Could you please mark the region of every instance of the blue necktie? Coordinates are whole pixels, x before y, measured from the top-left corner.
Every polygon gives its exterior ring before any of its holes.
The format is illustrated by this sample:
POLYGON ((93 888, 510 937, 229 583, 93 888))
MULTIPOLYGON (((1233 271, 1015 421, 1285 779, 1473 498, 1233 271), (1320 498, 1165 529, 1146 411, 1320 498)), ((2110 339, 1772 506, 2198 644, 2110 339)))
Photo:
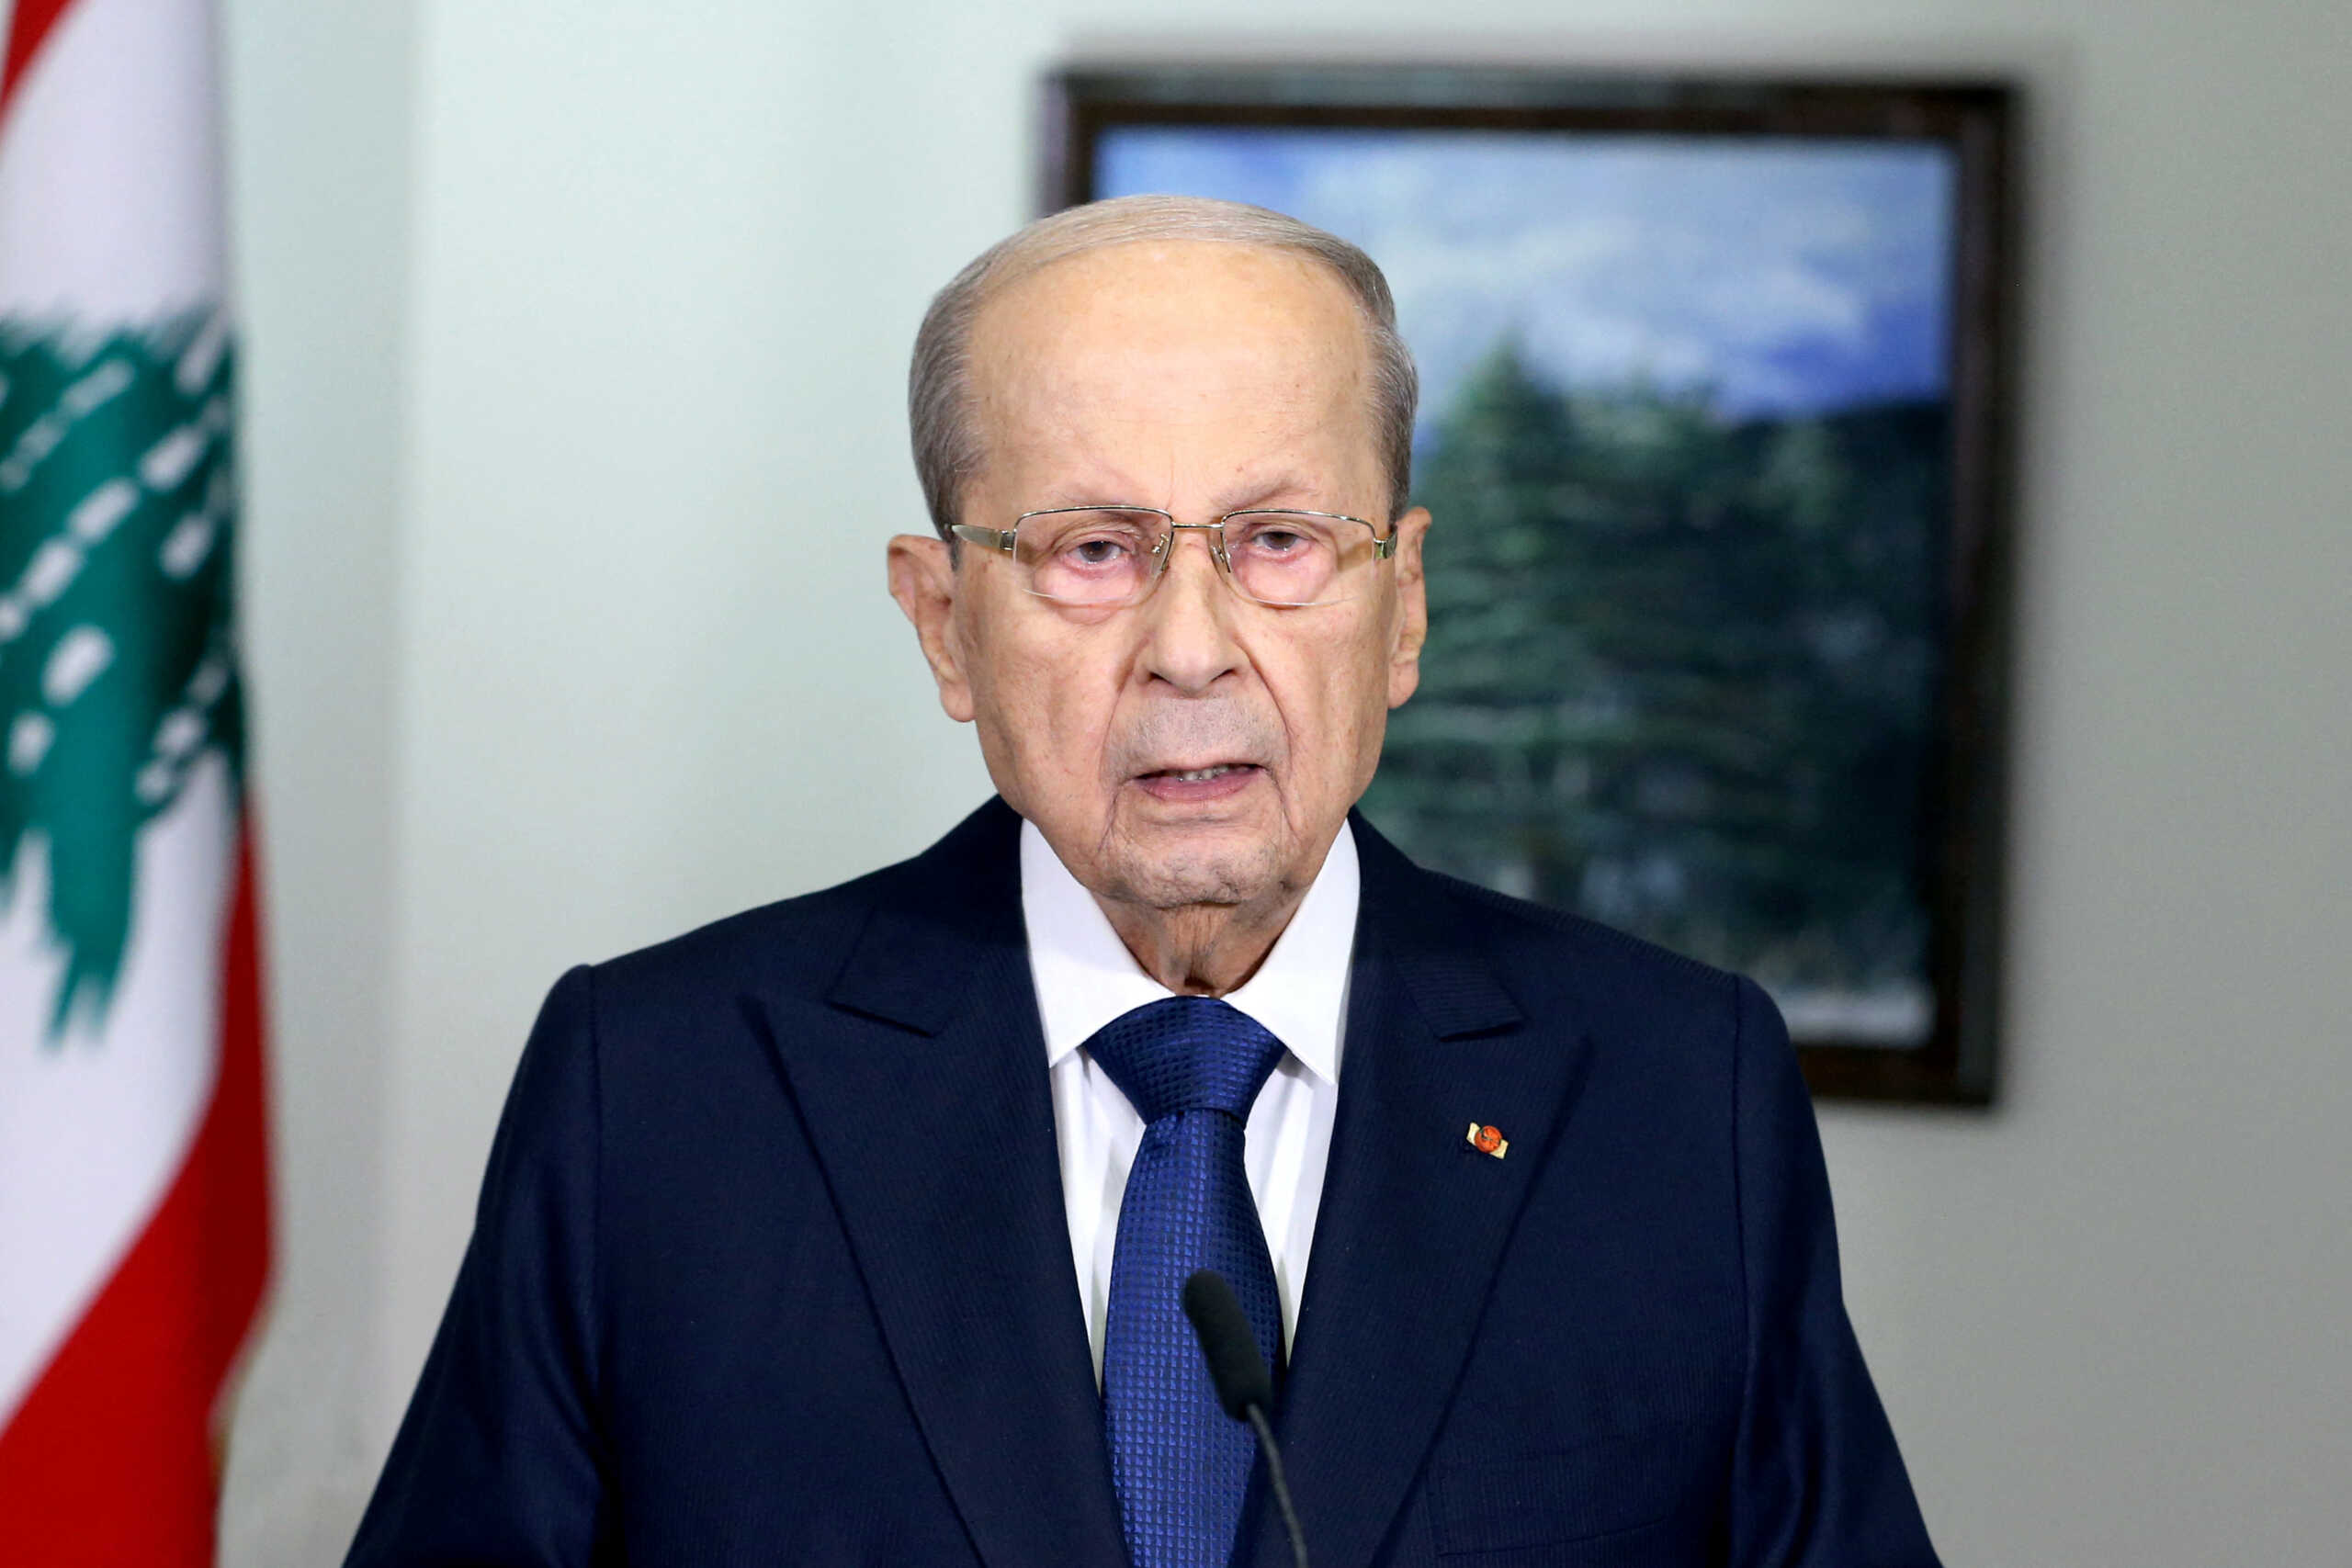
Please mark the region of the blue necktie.
POLYGON ((1184 1282, 1196 1269, 1214 1269, 1231 1283, 1270 1367, 1280 1364, 1281 1317, 1271 1258, 1243 1165, 1245 1128, 1250 1106, 1284 1049, 1281 1042, 1239 1010, 1212 998, 1171 997, 1124 1013, 1088 1041, 1089 1051, 1147 1123, 1122 1199, 1110 1285, 1103 1361, 1103 1399, 1112 1472, 1134 1568, 1227 1568, 1255 1451, 1251 1431, 1222 1413, 1180 1299, 1184 1282))

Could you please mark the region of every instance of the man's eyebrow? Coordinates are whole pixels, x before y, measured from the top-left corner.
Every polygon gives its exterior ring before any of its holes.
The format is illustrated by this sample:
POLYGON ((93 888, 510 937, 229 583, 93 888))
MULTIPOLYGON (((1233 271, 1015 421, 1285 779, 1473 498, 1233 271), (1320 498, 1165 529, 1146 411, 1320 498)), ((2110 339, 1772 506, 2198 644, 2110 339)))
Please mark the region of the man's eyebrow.
MULTIPOLYGON (((1299 471, 1283 470, 1271 475, 1250 476, 1218 491, 1212 508, 1219 514, 1237 511, 1279 509, 1287 506, 1326 509, 1330 498, 1327 488, 1299 471)), ((1024 502, 1024 510, 1100 505, 1166 510, 1162 500, 1151 498, 1148 487, 1130 484, 1105 470, 1082 482, 1051 481, 1024 502)))
POLYGON ((1327 510, 1331 498, 1327 488, 1295 471, 1283 471, 1232 486, 1219 502, 1222 512, 1278 509, 1285 505, 1327 510))
POLYGON ((1150 487, 1133 483, 1133 476, 1106 466, 1099 468, 1078 468, 1064 476, 1048 479, 1025 504, 1032 507, 1077 506, 1098 504, 1149 505, 1150 487))
POLYGON ((1159 510, 1155 502, 1143 499, 1140 488, 1116 485, 1084 485, 1057 484, 1048 486, 1025 502, 1025 510, 1035 511, 1068 507, 1131 507, 1153 510, 1159 510))

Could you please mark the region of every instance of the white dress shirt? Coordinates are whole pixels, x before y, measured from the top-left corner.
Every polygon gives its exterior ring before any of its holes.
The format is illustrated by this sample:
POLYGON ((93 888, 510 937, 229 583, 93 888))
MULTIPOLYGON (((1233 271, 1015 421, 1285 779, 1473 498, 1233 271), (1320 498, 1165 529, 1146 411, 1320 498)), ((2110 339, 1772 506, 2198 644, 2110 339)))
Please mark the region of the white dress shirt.
MULTIPOLYGON (((1061 1176, 1074 1260, 1098 1382, 1101 1377, 1107 1303, 1121 1201, 1145 1124, 1120 1090, 1080 1045, 1105 1024, 1134 1009, 1173 995, 1140 968, 1093 897, 1067 870, 1035 825, 1024 823, 1021 834, 1022 896, 1031 965, 1047 1055, 1061 1176)), ((1246 1124, 1245 1166, 1272 1259, 1286 1348, 1292 1338, 1321 1194, 1337 1102, 1348 983, 1360 893, 1359 863, 1351 833, 1344 825, 1291 921, 1250 981, 1223 998, 1270 1031, 1287 1048, 1253 1105, 1246 1124)))

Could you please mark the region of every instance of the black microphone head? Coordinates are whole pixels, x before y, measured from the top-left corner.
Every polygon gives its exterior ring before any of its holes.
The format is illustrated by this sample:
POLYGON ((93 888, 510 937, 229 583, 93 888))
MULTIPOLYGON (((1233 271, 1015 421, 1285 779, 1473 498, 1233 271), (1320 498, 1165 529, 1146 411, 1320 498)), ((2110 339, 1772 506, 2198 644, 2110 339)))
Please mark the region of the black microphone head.
POLYGON ((1230 1417, 1244 1421, 1252 1404, 1269 1412, 1273 1400, 1269 1367, 1255 1342, 1248 1318, 1227 1279, 1212 1269, 1200 1269, 1189 1276, 1182 1292, 1182 1307, 1195 1332, 1222 1407, 1230 1417))

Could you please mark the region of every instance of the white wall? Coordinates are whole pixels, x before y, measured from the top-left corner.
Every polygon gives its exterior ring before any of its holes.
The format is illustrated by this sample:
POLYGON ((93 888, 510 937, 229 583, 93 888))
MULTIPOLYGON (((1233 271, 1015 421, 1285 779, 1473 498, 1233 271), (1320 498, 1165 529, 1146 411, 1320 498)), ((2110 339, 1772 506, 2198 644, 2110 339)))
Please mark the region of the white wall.
POLYGON ((922 523, 899 412, 904 352, 928 291, 1029 210, 1034 79, 1080 47, 1671 64, 2005 68, 2033 90, 2019 744, 2007 1099, 1991 1115, 1826 1112, 1853 1307, 1935 1531, 1953 1564, 2342 1564, 2351 1534, 2352 1038, 2337 970, 2352 942, 2350 431, 2348 19, 2341 4, 1805 0, 1664 7, 1613 0, 782 5, 774 0, 373 0, 343 8, 228 0, 242 262, 251 323, 249 601, 272 871, 286 1245, 278 1313, 240 1421, 228 1514, 232 1562, 317 1562, 347 1533, 438 1315, 505 1080, 538 997, 559 970, 914 850, 984 792, 968 739, 942 719, 882 586, 881 540, 922 523))
POLYGON ((381 1105, 393 1074, 389 982, 399 867, 393 847, 405 451, 413 17, 405 0, 232 0, 223 32, 235 265, 245 328, 243 350, 244 631, 251 681, 272 1016, 278 1255, 269 1328, 251 1369, 232 1446, 223 1558, 230 1563, 313 1564, 337 1561, 382 1460, 384 1352, 375 1315, 385 1273, 383 1210, 391 1165, 381 1105))

